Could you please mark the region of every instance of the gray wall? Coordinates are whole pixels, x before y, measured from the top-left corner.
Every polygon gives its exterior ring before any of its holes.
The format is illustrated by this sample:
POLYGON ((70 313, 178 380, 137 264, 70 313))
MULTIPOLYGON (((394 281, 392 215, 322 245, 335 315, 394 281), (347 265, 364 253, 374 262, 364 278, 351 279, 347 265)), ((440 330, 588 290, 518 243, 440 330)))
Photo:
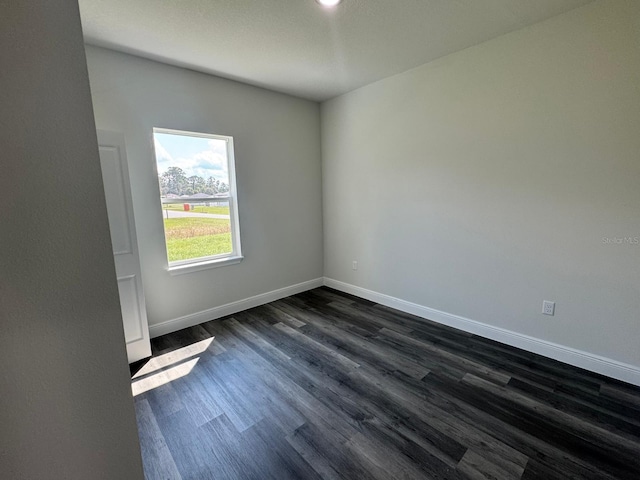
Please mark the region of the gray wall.
POLYGON ((317 278, 322 277, 322 233, 319 104, 227 80, 95 47, 86 47, 97 128, 123 132, 126 138, 144 286, 150 326, 155 324, 317 278), (152 127, 159 127, 234 136, 242 249, 245 260, 239 264, 174 276, 168 274, 155 160, 152 148, 152 127))
POLYGON ((640 367, 640 244, 605 243, 604 238, 640 236, 640 2, 629 0, 601 1, 351 92, 322 104, 325 276, 439 310, 640 367), (542 299, 557 301, 556 317, 540 314, 542 299), (351 270, 352 260, 360 261, 358 271, 351 270))
POLYGON ((143 478, 115 274, 114 269, 77 2, 73 0, 16 2, 1 0, 0 5, 0 155, 2 170, 0 177, 0 327, 0 479, 130 479, 143 478))

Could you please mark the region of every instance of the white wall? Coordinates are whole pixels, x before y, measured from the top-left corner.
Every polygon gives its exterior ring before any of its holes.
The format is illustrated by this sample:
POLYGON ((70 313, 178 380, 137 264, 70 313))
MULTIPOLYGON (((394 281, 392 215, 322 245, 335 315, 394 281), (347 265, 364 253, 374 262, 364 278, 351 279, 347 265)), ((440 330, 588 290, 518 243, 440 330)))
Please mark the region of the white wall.
POLYGON ((603 244, 603 237, 640 237, 640 2, 632 0, 603 0, 341 96, 322 105, 325 276, 431 308, 640 367, 640 244, 603 244), (542 299, 557 301, 555 317, 540 314, 542 299), (360 261, 358 271, 351 270, 352 260, 360 261))
POLYGON ((319 104, 227 80, 95 47, 87 47, 87 55, 97 128, 123 132, 126 138, 144 286, 150 325, 157 325, 167 321, 281 288, 322 277, 322 239, 319 104), (151 137, 153 126, 234 136, 242 248, 245 259, 239 264, 176 276, 168 274, 157 177, 151 137))
POLYGON ((0 2, 0 200, 0 479, 130 479, 143 478, 113 260, 77 2, 73 0, 56 1, 34 0, 27 2, 0 2))

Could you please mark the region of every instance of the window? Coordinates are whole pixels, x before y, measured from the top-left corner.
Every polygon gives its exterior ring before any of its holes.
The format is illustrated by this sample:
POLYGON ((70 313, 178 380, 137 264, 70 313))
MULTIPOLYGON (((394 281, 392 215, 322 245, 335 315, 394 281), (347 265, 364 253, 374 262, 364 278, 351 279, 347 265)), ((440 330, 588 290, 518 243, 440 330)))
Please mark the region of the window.
POLYGON ((153 133, 169 271, 173 273, 181 273, 239 262, 242 258, 239 231, 235 179, 233 137, 154 128, 153 133))

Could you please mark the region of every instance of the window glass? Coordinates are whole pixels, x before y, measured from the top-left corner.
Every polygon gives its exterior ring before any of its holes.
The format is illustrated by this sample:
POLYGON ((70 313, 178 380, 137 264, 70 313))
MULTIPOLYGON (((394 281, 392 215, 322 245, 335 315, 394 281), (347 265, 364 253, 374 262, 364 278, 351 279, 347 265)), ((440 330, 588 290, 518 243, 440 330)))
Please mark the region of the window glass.
POLYGON ((154 129, 154 142, 169 268, 174 267, 240 256, 240 244, 235 193, 235 179, 232 137, 161 129, 154 129))

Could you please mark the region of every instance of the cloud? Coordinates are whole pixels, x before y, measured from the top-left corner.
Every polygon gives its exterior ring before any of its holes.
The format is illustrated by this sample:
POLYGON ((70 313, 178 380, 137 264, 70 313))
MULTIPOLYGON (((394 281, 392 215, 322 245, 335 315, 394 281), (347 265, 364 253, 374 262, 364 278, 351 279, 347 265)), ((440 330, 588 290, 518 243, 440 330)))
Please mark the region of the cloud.
POLYGON ((162 145, 156 137, 154 141, 156 156, 157 160, 166 160, 171 161, 174 159, 173 158, 169 153, 162 145))
POLYGON ((164 148, 157 138, 154 138, 154 143, 158 172, 160 174, 167 170, 169 167, 173 166, 175 162, 173 158, 169 152, 164 148))
POLYGON ((170 167, 178 167, 182 169, 187 177, 195 175, 199 176, 205 179, 213 177, 226 183, 229 182, 228 164, 226 156, 226 142, 219 140, 210 140, 208 143, 208 149, 186 157, 173 158, 156 139, 156 154, 159 174, 163 173, 170 167))

